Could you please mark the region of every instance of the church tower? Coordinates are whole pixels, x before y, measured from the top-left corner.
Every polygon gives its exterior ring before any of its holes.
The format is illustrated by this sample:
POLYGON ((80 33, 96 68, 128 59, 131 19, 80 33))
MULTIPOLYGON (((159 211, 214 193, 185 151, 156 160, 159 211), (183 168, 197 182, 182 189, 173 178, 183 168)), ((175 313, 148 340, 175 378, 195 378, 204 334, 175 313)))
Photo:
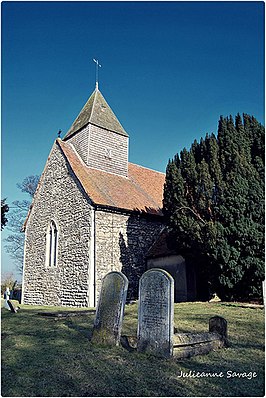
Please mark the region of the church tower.
POLYGON ((79 155, 86 165, 96 169, 126 177, 128 176, 128 143, 129 137, 101 93, 98 88, 98 84, 96 84, 96 88, 84 106, 74 122, 65 136, 63 140, 73 145, 79 155))

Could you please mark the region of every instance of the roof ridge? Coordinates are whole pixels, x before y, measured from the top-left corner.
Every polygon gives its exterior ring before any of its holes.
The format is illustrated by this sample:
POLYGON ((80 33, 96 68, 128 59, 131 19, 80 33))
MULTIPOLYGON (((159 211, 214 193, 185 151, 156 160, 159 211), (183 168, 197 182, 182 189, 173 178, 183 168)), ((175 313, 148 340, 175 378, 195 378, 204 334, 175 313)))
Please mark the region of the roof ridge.
POLYGON ((93 102, 91 112, 88 123, 91 123, 91 120, 93 113, 95 105, 97 92, 100 91, 96 88, 94 91, 95 93, 93 102))
MULTIPOLYGON (((65 139, 73 136, 89 123, 89 121, 84 124, 82 122, 80 126, 80 120, 79 122, 80 117, 84 112, 89 102, 93 96, 95 97, 95 94, 96 88, 89 97, 81 109, 71 125, 66 134, 62 140, 66 140, 65 139)), ((91 110, 89 118, 90 120, 91 116, 92 110, 91 110)), ((95 98, 93 98, 93 105, 94 103, 95 98)))
POLYGON ((125 135, 128 136, 128 135, 116 115, 107 101, 99 89, 96 91, 97 97, 97 99, 95 94, 95 105, 97 101, 101 101, 101 99, 103 100, 106 105, 106 109, 109 110, 109 114, 113 120, 118 125, 119 129, 115 128, 115 129, 110 126, 107 127, 105 126, 100 122, 100 124, 93 122, 94 110, 94 108, 91 114, 90 123, 95 124, 104 129, 112 131, 121 135, 125 135))

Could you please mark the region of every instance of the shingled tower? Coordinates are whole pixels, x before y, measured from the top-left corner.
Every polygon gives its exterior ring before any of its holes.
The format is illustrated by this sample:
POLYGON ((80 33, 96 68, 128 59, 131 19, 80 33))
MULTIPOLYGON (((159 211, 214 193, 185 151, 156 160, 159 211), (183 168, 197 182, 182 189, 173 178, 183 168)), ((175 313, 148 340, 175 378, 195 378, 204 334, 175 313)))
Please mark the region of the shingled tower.
POLYGON ((77 117, 64 138, 64 140, 72 144, 86 165, 97 169, 127 177, 128 175, 128 135, 113 112, 96 85, 96 88, 77 117))

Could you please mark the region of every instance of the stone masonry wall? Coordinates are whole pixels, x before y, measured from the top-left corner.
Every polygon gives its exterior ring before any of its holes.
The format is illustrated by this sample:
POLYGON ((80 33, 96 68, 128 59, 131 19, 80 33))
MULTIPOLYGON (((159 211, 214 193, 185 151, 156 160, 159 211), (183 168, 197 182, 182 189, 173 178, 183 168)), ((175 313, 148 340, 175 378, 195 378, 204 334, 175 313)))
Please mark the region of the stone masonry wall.
POLYGON ((34 205, 27 223, 26 232, 23 286, 23 300, 24 304, 83 306, 89 306, 89 293, 90 278, 94 278, 90 273, 90 260, 89 256, 91 232, 91 207, 79 186, 79 184, 68 165, 59 147, 55 143, 43 174, 41 184, 34 198, 34 205), (46 239, 47 229, 52 219, 56 222, 58 229, 58 261, 55 267, 46 266, 46 239))
POLYGON ((121 214, 98 210, 95 212, 96 228, 96 282, 97 298, 99 294, 102 280, 105 274, 113 270, 122 272, 127 276, 129 280, 128 299, 132 299, 137 298, 139 278, 145 270, 146 265, 145 256, 148 250, 153 243, 163 227, 162 221, 158 217, 150 218, 146 218, 143 216, 121 214))
POLYGON ((124 176, 127 176, 128 172, 128 137, 104 129, 90 124, 71 137, 68 142, 73 144, 76 150, 84 162, 90 167, 124 176))

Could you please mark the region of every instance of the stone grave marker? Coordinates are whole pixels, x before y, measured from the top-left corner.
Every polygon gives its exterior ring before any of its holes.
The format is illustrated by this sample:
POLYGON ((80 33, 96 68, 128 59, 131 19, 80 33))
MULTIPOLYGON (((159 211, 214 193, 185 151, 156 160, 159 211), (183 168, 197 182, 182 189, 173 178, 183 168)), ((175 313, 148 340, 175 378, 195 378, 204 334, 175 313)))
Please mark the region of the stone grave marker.
POLYGON ((10 291, 8 287, 7 287, 4 294, 5 302, 4 306, 5 306, 6 309, 11 310, 9 305, 8 302, 10 298, 10 291))
POLYGON ((218 333, 221 337, 222 340, 225 344, 226 346, 228 343, 227 326, 227 322, 223 317, 217 316, 215 316, 209 319, 209 332, 212 333, 218 333))
POLYGON ((9 309, 10 309, 12 313, 17 313, 18 308, 14 307, 13 303, 9 300, 7 300, 7 305, 8 303, 9 309))
POLYGON ((123 316, 127 293, 128 285, 128 280, 126 276, 120 272, 112 271, 106 275, 103 279, 99 300, 97 306, 96 313, 91 341, 96 344, 105 345, 119 345, 121 333, 123 316))
POLYGON ((138 336, 137 351, 150 353, 160 357, 169 357, 173 355, 173 343, 174 325, 173 321, 174 313, 174 280, 169 273, 161 269, 153 268, 144 273, 140 279, 139 288, 138 332, 138 336))

